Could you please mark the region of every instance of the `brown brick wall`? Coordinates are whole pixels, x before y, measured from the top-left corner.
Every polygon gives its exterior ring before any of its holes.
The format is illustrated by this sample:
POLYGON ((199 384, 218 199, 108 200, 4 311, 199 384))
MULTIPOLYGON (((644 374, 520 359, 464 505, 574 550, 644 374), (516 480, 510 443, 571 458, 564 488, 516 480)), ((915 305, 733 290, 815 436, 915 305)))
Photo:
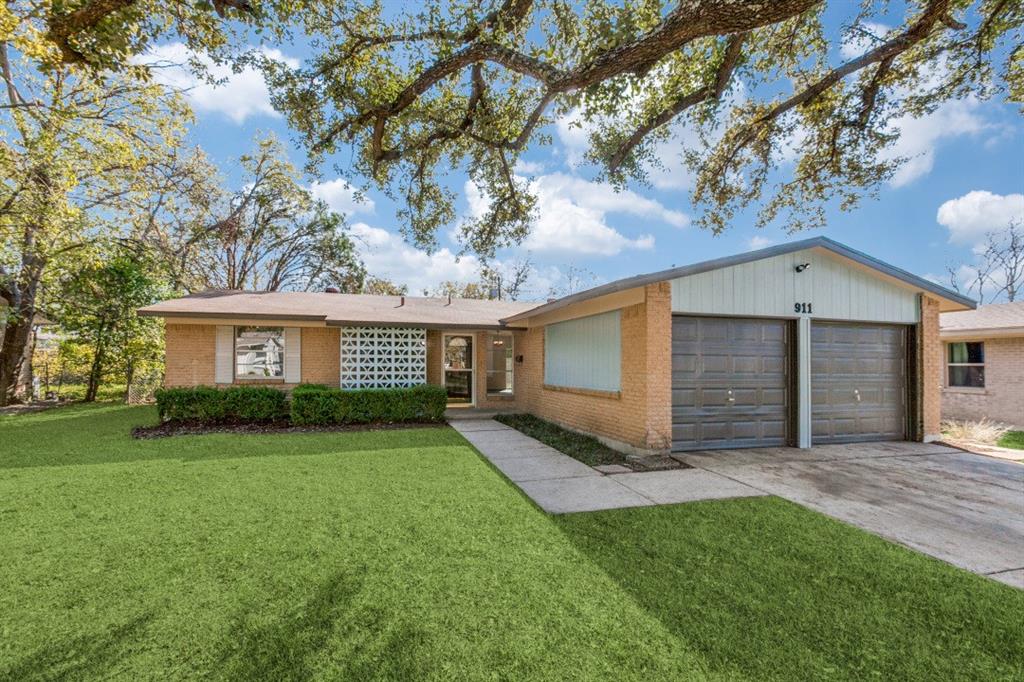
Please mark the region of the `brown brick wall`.
POLYGON ((921 326, 921 339, 922 393, 921 398, 923 422, 923 435, 926 440, 937 438, 940 434, 942 373, 942 346, 939 336, 939 301, 922 295, 921 326))
POLYGON ((434 385, 444 385, 443 374, 442 341, 442 332, 438 330, 427 330, 426 334, 427 352, 427 383, 434 385))
MULTIPOLYGON (((984 343, 985 363, 985 388, 945 387, 942 392, 942 415, 943 419, 968 420, 978 420, 984 417, 1019 428, 1024 428, 1024 338, 978 338, 984 343)), ((942 381, 944 385, 948 380, 945 370, 945 353, 942 360, 943 370, 942 381)))
POLYGON ((621 389, 618 394, 545 388, 543 384, 544 370, 544 327, 532 328, 524 334, 517 353, 524 355, 524 363, 517 367, 517 392, 524 410, 572 429, 595 434, 642 451, 662 451, 671 446, 671 305, 669 283, 663 282, 646 286, 644 303, 623 307, 621 314, 621 389))

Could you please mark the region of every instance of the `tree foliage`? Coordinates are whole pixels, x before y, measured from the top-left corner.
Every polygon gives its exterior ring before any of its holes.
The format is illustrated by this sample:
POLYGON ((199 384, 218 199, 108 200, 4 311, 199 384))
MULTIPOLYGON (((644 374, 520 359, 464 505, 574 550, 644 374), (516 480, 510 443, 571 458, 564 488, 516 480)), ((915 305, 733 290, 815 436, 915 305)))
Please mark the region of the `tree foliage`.
POLYGON ((306 8, 303 29, 314 38, 314 56, 300 69, 267 63, 277 106, 286 113, 317 163, 348 146, 353 162, 339 172, 368 177, 378 188, 400 200, 404 233, 420 246, 434 247, 436 229, 455 220, 455 194, 443 181, 448 168, 463 167, 490 204, 481 217, 461 225, 466 246, 485 256, 527 235, 536 203, 526 182, 513 171, 515 161, 528 145, 547 142, 546 124, 569 115, 589 134, 589 159, 616 185, 645 180, 656 159, 655 148, 683 124, 701 141, 683 155, 695 177, 694 200, 703 210, 699 223, 717 232, 726 228, 735 213, 758 201, 761 224, 783 217, 792 230, 822 225, 827 200, 849 209, 893 174, 904 160, 886 153, 899 135, 892 123, 898 116, 926 114, 944 102, 965 96, 1020 98, 1022 49, 1010 43, 1023 22, 1024 6, 1016 0, 909 0, 899 25, 878 34, 876 27, 903 9, 885 3, 809 0, 644 0, 569 2, 565 0, 502 0, 489 3, 431 0, 401 9, 380 0, 352 0, 306 8), (856 11, 838 36, 827 30, 823 15, 830 9, 856 11), (784 149, 792 149, 792 171, 781 181, 773 175, 784 149), (841 48, 861 44, 856 56, 841 48))
POLYGON ((155 319, 139 317, 135 310, 158 300, 167 294, 152 277, 153 266, 124 255, 115 256, 87 264, 61 282, 60 296, 56 297, 49 311, 73 340, 89 348, 92 353, 85 397, 86 402, 95 400, 101 380, 112 364, 119 364, 126 376, 126 384, 130 384, 132 376, 139 365, 153 359, 162 348, 160 326, 155 319))
POLYGON ((287 152, 276 138, 269 136, 257 140, 254 150, 238 159, 242 173, 239 190, 227 191, 224 183, 199 153, 183 159, 164 185, 173 205, 167 203, 162 192, 149 198, 155 208, 140 213, 146 217, 138 228, 138 240, 159 253, 176 286, 192 292, 210 288, 239 289, 267 291, 321 289, 331 285, 348 292, 358 292, 367 276, 341 214, 331 211, 323 201, 314 199, 295 167, 287 159, 287 152))
POLYGON ((8 302, 0 359, 0 405, 9 399, 23 359, 42 283, 55 262, 87 257, 96 244, 123 233, 126 210, 149 192, 150 171, 166 162, 179 143, 190 114, 180 98, 158 86, 125 74, 92 74, 65 65, 41 72, 30 58, 10 54, 5 43, 0 43, 0 68, 4 106, 0 107, 0 296, 8 302))
POLYGON ((178 38, 196 51, 218 53, 231 51, 248 31, 266 32, 278 37, 286 35, 288 18, 302 3, 284 0, 67 0, 56 2, 49 0, 10 0, 0 7, 0 39, 45 68, 74 65, 96 71, 129 69, 133 59, 160 38, 178 38))

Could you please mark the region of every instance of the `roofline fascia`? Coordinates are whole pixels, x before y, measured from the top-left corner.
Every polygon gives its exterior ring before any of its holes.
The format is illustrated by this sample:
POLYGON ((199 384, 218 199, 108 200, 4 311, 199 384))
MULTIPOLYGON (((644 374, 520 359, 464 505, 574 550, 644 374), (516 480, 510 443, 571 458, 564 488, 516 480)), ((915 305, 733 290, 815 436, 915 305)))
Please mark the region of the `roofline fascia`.
POLYGON ((759 250, 742 253, 619 280, 571 295, 506 318, 502 318, 501 322, 506 323, 525 319, 597 297, 666 280, 678 278, 812 248, 822 248, 888 275, 915 287, 972 309, 976 309, 976 301, 962 295, 823 236, 772 246, 759 250))
POLYGON ((1024 326, 1012 326, 1008 327, 966 328, 946 329, 944 330, 940 328, 940 340, 958 340, 992 338, 1005 338, 1024 337, 1024 326))
POLYGON ((508 327, 500 323, 494 324, 480 323, 482 324, 425 322, 373 321, 375 320, 327 320, 325 324, 329 327, 349 327, 368 326, 414 328, 420 328, 430 330, 450 330, 469 331, 473 330, 496 331, 517 329, 508 327))
POLYGON ((284 314, 254 313, 206 312, 160 311, 143 309, 137 310, 137 315, 141 317, 186 318, 214 318, 243 320, 250 319, 264 319, 321 322, 326 321, 326 315, 306 315, 284 314))

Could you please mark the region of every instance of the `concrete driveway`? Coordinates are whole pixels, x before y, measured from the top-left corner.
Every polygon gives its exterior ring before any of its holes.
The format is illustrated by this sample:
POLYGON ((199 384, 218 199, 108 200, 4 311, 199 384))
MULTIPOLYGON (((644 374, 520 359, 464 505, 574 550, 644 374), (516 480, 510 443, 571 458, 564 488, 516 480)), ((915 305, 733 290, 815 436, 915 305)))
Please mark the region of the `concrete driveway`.
POLYGON ((937 444, 895 442, 846 445, 817 446, 808 450, 784 448, 691 452, 677 457, 688 464, 787 499, 968 570, 1024 589, 1024 465, 968 453, 937 444))

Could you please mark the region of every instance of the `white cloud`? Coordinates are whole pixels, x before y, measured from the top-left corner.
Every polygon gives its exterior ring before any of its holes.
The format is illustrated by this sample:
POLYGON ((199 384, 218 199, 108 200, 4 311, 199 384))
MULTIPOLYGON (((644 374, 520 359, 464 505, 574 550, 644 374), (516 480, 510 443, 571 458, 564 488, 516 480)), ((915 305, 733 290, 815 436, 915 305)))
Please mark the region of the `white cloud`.
POLYGON ((310 184, 310 191, 314 198, 323 200, 333 211, 350 215, 357 213, 372 214, 375 209, 375 203, 371 198, 359 194, 357 189, 341 178, 337 178, 323 183, 316 181, 310 184))
POLYGON ((361 257, 371 275, 386 278, 399 284, 407 284, 411 295, 422 295, 423 290, 431 288, 446 280, 468 282, 477 281, 481 263, 475 256, 469 255, 459 258, 446 247, 430 254, 415 248, 404 241, 400 235, 360 222, 352 225, 351 230, 361 257))
MULTIPOLYGON (((271 105, 268 89, 261 73, 252 67, 247 67, 236 73, 227 65, 218 65, 205 55, 198 55, 183 44, 177 42, 154 47, 138 62, 153 65, 154 81, 182 91, 196 111, 220 113, 239 125, 251 116, 262 115, 280 117, 271 105), (193 59, 204 65, 217 83, 211 83, 199 78, 189 69, 188 62, 193 59)), ((264 55, 277 61, 281 61, 294 68, 298 66, 298 60, 285 55, 277 49, 260 48, 264 55)))
MULTIPOLYGON (((663 222, 678 228, 686 227, 691 222, 685 213, 667 208, 663 204, 627 190, 617 192, 607 183, 590 182, 578 177, 560 173, 538 176, 531 181, 531 188, 537 197, 537 219, 522 247, 539 252, 571 252, 586 255, 611 256, 628 249, 648 250, 654 247, 654 236, 645 233, 635 238, 629 238, 608 224, 606 218, 610 213, 623 214, 663 222)), ((488 209, 489 198, 483 195, 471 181, 464 185, 470 216, 479 217, 488 209)))
POLYGON ((545 170, 546 164, 542 162, 519 159, 514 166, 514 172, 518 175, 527 176, 540 174, 545 170))
POLYGON ((752 251, 764 248, 774 243, 774 240, 760 235, 756 235, 747 240, 747 246, 748 250, 752 251))
POLYGON ((904 116, 893 120, 892 128, 898 131, 900 136, 893 146, 882 152, 882 159, 893 159, 899 157, 909 157, 907 161, 900 167, 889 181, 892 187, 901 187, 929 173, 934 165, 936 150, 942 141, 959 136, 976 134, 992 127, 980 114, 981 103, 972 96, 962 100, 949 101, 941 105, 932 113, 919 118, 904 116))
POLYGON ((969 245, 976 245, 982 241, 987 233, 1005 229, 1012 219, 1024 220, 1024 194, 999 195, 985 190, 974 190, 958 198, 946 201, 938 209, 936 218, 938 223, 949 229, 949 241, 956 244, 969 245))
POLYGON ((883 24, 872 22, 862 22, 857 26, 861 30, 850 31, 843 36, 840 48, 840 56, 845 60, 851 60, 878 46, 891 29, 883 24))

